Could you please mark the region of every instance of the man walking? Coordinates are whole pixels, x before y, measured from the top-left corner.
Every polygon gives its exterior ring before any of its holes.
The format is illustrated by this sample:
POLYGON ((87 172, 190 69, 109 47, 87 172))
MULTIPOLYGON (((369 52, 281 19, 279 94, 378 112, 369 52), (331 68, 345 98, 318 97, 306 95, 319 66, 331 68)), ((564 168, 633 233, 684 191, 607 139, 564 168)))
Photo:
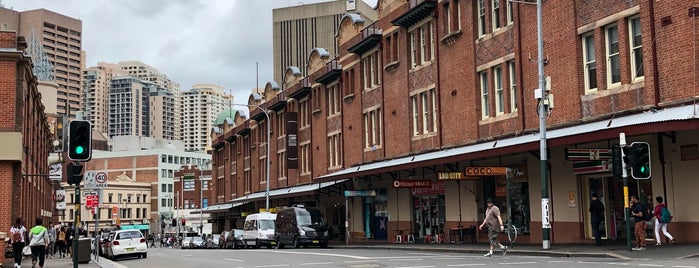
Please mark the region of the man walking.
POLYGON ((592 229, 593 235, 595 239, 595 245, 597 246, 601 245, 601 236, 600 232, 599 227, 601 223, 604 218, 604 205, 598 198, 598 193, 593 193, 591 197, 592 200, 590 204, 589 211, 591 214, 591 219, 592 229))
POLYGON ((636 247, 631 249, 637 251, 641 250, 645 250, 646 242, 645 243, 646 231, 646 222, 644 219, 645 208, 639 201, 637 196, 631 196, 631 212, 634 217, 635 225, 634 231, 636 239, 636 247))
POLYGON ((654 230, 656 242, 656 246, 660 246, 661 244, 660 230, 662 229, 663 234, 669 239, 672 244, 676 244, 674 238, 667 230, 667 224, 673 219, 666 205, 662 196, 657 196, 656 199, 657 204, 654 209, 653 213, 655 220, 654 230))
POLYGON ((45 256, 45 250, 46 246, 49 242, 49 238, 47 233, 47 229, 43 225, 43 220, 41 217, 37 217, 35 221, 35 226, 29 230, 30 237, 30 244, 32 259, 32 268, 36 268, 38 258, 38 267, 41 268, 44 266, 45 256))
POLYGON ((504 227, 500 211, 498 207, 493 204, 493 198, 487 198, 486 201, 487 207, 485 214, 485 218, 483 222, 479 227, 479 231, 483 229, 483 227, 487 225, 488 229, 488 235, 490 243, 490 251, 483 256, 488 257, 492 257, 494 246, 499 246, 502 251, 502 255, 506 255, 507 251, 507 247, 503 245, 498 241, 498 237, 499 233, 504 231, 504 227))

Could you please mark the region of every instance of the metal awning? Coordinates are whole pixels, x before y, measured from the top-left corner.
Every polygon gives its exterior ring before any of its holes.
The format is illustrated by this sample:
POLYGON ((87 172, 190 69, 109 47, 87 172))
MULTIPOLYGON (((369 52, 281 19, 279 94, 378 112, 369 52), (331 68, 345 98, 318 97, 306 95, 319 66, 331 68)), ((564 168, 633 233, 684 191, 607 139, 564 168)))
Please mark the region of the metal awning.
POLYGON ((248 202, 228 202, 226 203, 218 204, 206 207, 202 209, 202 212, 223 212, 235 207, 236 207, 244 204, 248 202))
MULTIPOLYGON (((338 180, 325 182, 315 183, 308 184, 290 187, 270 190, 269 194, 270 198, 273 197, 285 197, 304 194, 310 192, 324 188, 340 183, 347 181, 349 179, 338 180)), ((264 191, 251 194, 238 198, 232 200, 232 202, 248 202, 260 200, 264 199, 267 192, 264 191)))
MULTIPOLYGON (((337 179, 383 172, 390 168, 393 171, 412 166, 416 164, 432 164, 437 160, 452 161, 460 156, 490 151, 519 145, 538 144, 540 138, 538 132, 521 136, 492 141, 466 146, 447 149, 372 163, 355 166, 315 178, 319 180, 337 179)), ((591 135, 594 139, 597 135, 591 133, 618 129, 629 126, 676 121, 694 121, 695 124, 699 124, 699 106, 689 105, 685 106, 675 107, 660 110, 656 110, 620 117, 563 128, 546 131, 547 140, 559 139, 584 134, 591 135)), ((646 133, 658 131, 670 131, 674 129, 648 128, 646 133)))

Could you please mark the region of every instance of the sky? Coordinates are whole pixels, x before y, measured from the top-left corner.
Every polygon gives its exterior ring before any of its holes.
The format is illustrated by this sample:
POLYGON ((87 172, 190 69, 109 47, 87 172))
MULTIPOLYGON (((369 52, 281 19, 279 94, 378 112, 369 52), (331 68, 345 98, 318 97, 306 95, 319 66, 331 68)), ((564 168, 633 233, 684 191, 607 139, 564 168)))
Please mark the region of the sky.
MULTIPOLYGON (((83 26, 82 47, 87 53, 87 67, 96 66, 98 62, 116 63, 120 61, 137 60, 154 67, 179 84, 182 90, 189 90, 193 84, 207 83, 220 85, 234 94, 236 103, 246 103, 251 89, 258 85, 262 87, 273 79, 272 32, 272 10, 276 8, 323 2, 327 0, 121 0, 0 0, 5 7, 20 11, 42 8, 81 20, 83 26)), ((377 0, 362 0, 375 8, 377 0)))

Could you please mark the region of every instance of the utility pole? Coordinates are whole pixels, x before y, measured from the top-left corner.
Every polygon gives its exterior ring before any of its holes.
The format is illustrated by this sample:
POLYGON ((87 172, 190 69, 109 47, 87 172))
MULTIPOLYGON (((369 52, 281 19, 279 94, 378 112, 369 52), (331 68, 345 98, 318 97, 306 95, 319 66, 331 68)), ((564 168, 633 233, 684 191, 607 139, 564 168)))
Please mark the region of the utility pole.
POLYGON ((626 234, 627 250, 631 251, 631 228, 630 215, 629 217, 630 212, 629 197, 628 178, 627 165, 625 159, 624 147, 628 146, 625 139, 625 134, 623 132, 619 134, 621 153, 622 176, 623 182, 624 206, 624 219, 626 223, 626 234))
POLYGON ((542 0, 537 0, 537 48, 538 52, 537 63, 539 88, 535 94, 538 99, 538 110, 540 125, 540 163, 542 207, 542 249, 550 249, 550 231, 551 227, 550 222, 550 205, 548 192, 547 161, 546 128, 546 117, 549 109, 545 103, 548 97, 548 92, 546 89, 546 80, 544 74, 543 40, 542 17, 542 0))

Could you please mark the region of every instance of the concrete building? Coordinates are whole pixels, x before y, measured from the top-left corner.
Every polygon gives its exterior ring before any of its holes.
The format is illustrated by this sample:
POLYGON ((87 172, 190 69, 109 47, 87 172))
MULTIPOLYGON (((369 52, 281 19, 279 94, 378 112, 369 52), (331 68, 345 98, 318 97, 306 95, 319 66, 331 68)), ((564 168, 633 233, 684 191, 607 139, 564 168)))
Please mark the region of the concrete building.
POLYGON ((27 38, 32 37, 32 30, 42 43, 43 47, 55 69, 55 82, 59 85, 56 104, 58 115, 65 115, 65 111, 69 110, 69 118, 74 118, 77 111, 81 109, 81 77, 84 66, 82 50, 82 21, 44 9, 39 9, 20 12, 2 7, 0 7, 0 30, 12 30, 27 38))
MULTIPOLYGON (((148 211, 148 218, 152 225, 150 230, 155 230, 160 228, 159 224, 161 216, 171 218, 174 213, 174 184, 175 172, 179 171, 184 165, 202 165, 210 160, 210 155, 193 152, 186 152, 176 149, 166 148, 171 146, 164 145, 153 149, 142 149, 123 151, 94 151, 92 160, 85 164, 84 171, 105 172, 109 181, 116 178, 129 178, 130 182, 150 184, 149 204, 151 205, 148 211)), ((126 146, 115 141, 114 148, 122 148, 126 146)))
POLYGON ((123 61, 116 64, 121 68, 122 71, 127 72, 131 76, 136 77, 144 81, 150 82, 158 86, 174 93, 180 91, 180 85, 177 83, 169 79, 167 75, 159 71, 158 69, 146 64, 139 61, 123 61))
POLYGON ((83 73, 83 84, 84 88, 82 97, 83 99, 83 105, 82 109, 84 113, 84 119, 89 120, 92 124, 94 129, 106 135, 109 133, 109 93, 113 77, 127 76, 126 72, 123 72, 118 65, 104 62, 99 62, 97 66, 87 68, 83 73))
POLYGON ((143 122, 148 115, 148 110, 143 104, 148 102, 148 85, 141 80, 137 78, 129 76, 114 77, 111 82, 109 93, 109 126, 108 133, 110 137, 127 135, 142 136, 146 136, 148 125, 143 122))
POLYGON ((283 75, 288 66, 297 66, 302 75, 307 75, 308 51, 318 47, 327 49, 333 58, 341 54, 335 38, 341 18, 347 13, 357 13, 370 24, 377 19, 377 12, 363 1, 332 0, 327 2, 312 4, 307 4, 275 9, 273 11, 273 42, 274 46, 273 53, 274 82, 283 83, 283 75))
MULTIPOLYGON (((53 137, 46 116, 38 88, 39 83, 32 72, 32 60, 24 51, 28 47, 24 37, 20 37, 15 30, 0 30, 0 93, 3 97, 4 104, 0 108, 0 164, 0 238, 10 237, 7 231, 19 216, 30 226, 37 217, 43 218, 45 222, 51 221, 55 215, 54 202, 52 201, 53 183, 49 178, 49 166, 48 159, 53 137)), ((0 243, 0 251, 4 252, 8 243, 0 243)), ((0 257, 0 263, 4 262, 5 257, 3 253, 0 257)))
POLYGON ((228 108, 234 103, 233 96, 224 92, 224 88, 220 86, 211 84, 194 84, 190 90, 181 93, 182 112, 181 121, 181 126, 182 140, 185 144, 185 151, 206 151, 210 149, 211 140, 210 137, 210 132, 213 126, 213 122, 221 112, 228 108))
MULTIPOLYGON (((325 49, 308 50, 308 76, 292 68, 286 69, 284 91, 267 86, 264 98, 251 96, 249 102, 263 108, 251 110, 250 118, 233 126, 225 124, 213 133, 213 179, 225 185, 231 200, 220 203, 215 218, 263 209, 268 195, 273 209, 295 202, 319 207, 337 238, 344 239, 345 221, 353 238, 361 237, 394 242, 397 232, 427 239, 479 224, 484 218, 486 198, 493 198, 502 211, 504 219, 522 231, 517 243, 543 244, 545 230, 550 232, 551 244, 594 243, 588 210, 591 193, 597 193, 605 206, 602 236, 609 241, 625 241, 624 188, 614 169, 611 150, 620 143, 619 134, 626 133, 626 142, 646 142, 650 145, 651 179, 629 181, 628 194, 638 196, 642 205, 653 206, 653 197, 664 196, 675 218, 669 225, 670 230, 691 230, 699 227, 699 219, 692 207, 699 200, 694 173, 699 159, 695 61, 697 55, 692 28, 699 13, 691 1, 668 2, 648 1, 543 1, 544 75, 549 76, 550 97, 535 100, 534 89, 538 88, 536 11, 532 5, 505 1, 420 0, 416 1, 379 0, 377 22, 369 24, 358 15, 348 14, 341 20, 337 36, 340 56, 332 57, 325 49), (538 109, 545 105, 547 161, 540 161, 540 129, 538 109), (266 129, 264 112, 270 112, 272 128, 266 129), (547 198, 542 195, 542 174, 546 175, 547 198), (278 156, 265 161, 266 146, 278 156)), ((699 242, 699 235, 689 232, 682 236, 681 243, 699 242)), ((486 241, 486 234, 477 233, 477 240, 486 241)))

